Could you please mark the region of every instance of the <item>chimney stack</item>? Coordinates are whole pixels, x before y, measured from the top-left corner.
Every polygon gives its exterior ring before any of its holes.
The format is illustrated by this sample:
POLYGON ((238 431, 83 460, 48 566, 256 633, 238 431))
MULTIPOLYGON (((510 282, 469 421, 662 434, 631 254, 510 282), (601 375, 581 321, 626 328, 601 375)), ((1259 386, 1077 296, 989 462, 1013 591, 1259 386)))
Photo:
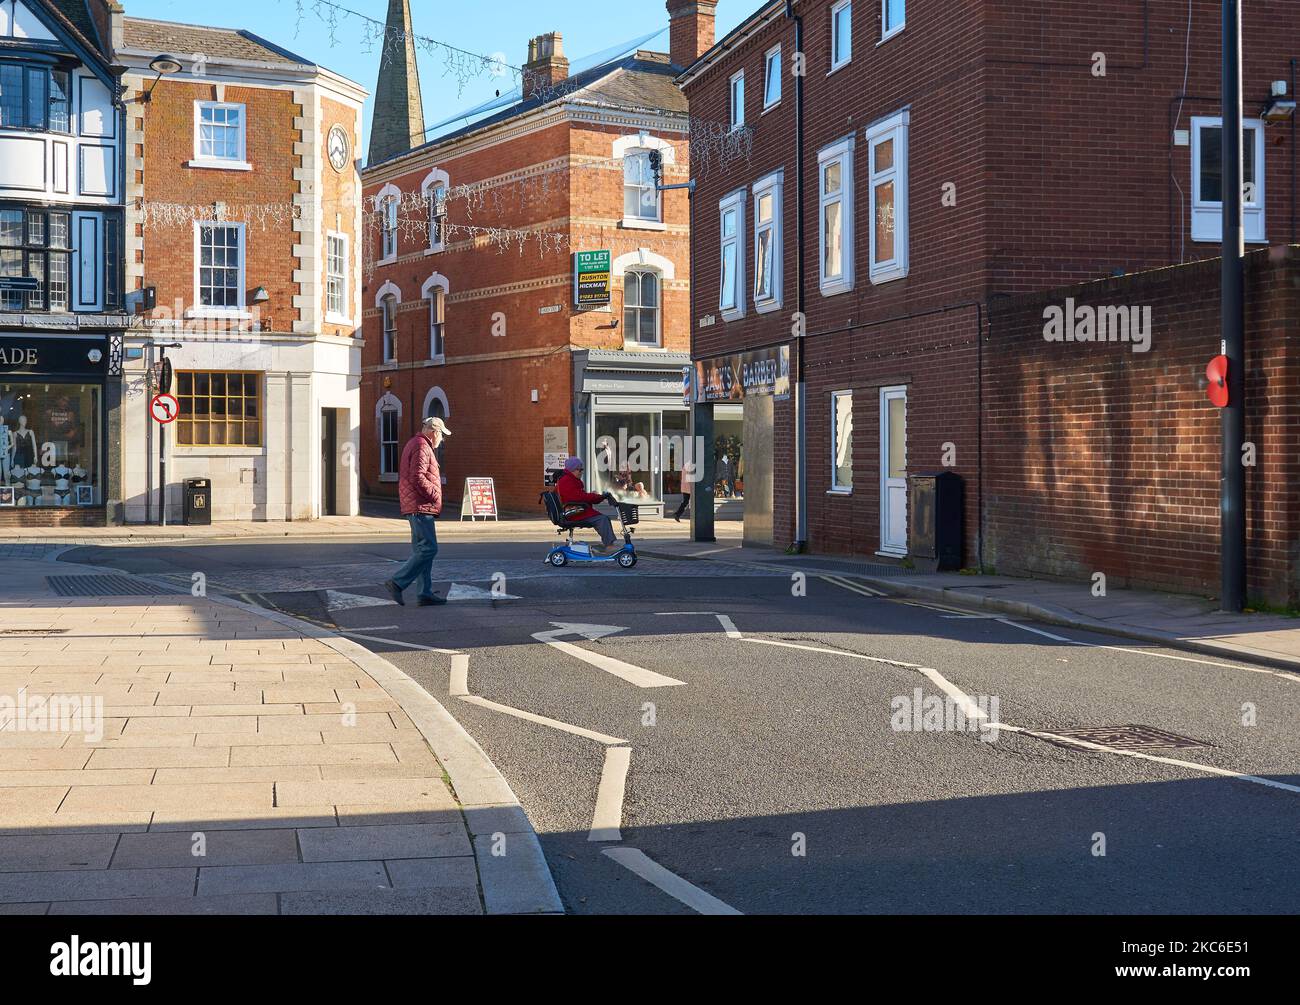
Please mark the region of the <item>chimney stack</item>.
POLYGON ((673 64, 682 69, 689 67, 715 44, 715 32, 716 0, 667 0, 666 4, 670 21, 670 58, 673 64))
POLYGON ((424 122, 420 84, 409 0, 390 0, 384 37, 381 49, 381 64, 375 97, 368 162, 374 164, 405 152, 423 141, 424 122))
POLYGON ((522 94, 525 101, 539 92, 551 88, 569 77, 569 62, 564 55, 562 33, 552 32, 530 39, 528 59, 523 68, 522 94))

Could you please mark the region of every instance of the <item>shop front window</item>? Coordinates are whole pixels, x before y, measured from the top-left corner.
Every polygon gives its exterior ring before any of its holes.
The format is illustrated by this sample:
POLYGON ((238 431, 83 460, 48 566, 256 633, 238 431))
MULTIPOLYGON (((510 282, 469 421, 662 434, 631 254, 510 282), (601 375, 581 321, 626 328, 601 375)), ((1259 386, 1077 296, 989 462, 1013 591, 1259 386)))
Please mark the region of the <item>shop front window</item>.
POLYGON ((659 414, 646 412, 642 413, 608 413, 595 415, 595 461, 587 477, 590 491, 609 492, 622 502, 650 502, 657 495, 655 450, 659 414))
POLYGON ((0 383, 0 507, 85 507, 102 505, 100 450, 100 388, 94 385, 39 383, 0 383))

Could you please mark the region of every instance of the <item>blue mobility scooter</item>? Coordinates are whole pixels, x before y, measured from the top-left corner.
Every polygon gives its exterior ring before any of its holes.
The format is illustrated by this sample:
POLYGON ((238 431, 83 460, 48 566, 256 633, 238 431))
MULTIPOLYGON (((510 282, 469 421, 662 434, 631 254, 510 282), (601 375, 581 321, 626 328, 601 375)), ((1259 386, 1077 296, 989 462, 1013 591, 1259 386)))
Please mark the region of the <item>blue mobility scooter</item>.
POLYGON ((561 535, 567 534, 567 540, 551 549, 543 561, 554 568, 561 568, 572 562, 615 562, 624 569, 631 569, 637 564, 637 557, 632 538, 633 532, 632 528, 639 520, 637 505, 618 502, 607 493, 605 497, 616 505, 625 543, 621 549, 604 556, 594 554, 588 544, 574 541, 574 531, 585 526, 581 521, 571 521, 566 516, 557 491, 548 491, 541 494, 548 516, 561 535))

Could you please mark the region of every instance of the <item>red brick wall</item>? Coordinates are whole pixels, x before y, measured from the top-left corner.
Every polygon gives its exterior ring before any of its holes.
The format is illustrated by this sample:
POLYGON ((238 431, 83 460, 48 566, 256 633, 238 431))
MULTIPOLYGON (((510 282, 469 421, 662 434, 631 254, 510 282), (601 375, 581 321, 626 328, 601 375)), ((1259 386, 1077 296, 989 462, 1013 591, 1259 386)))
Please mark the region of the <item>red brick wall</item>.
MULTIPOLYGON (((1082 577, 1105 572, 1108 586, 1147 586, 1218 595, 1220 414, 1205 395, 1205 365, 1219 349, 1219 261, 1211 261, 1027 296, 1000 304, 994 317, 986 362, 985 421, 986 560, 1000 573, 1082 577), (1078 304, 1151 306, 1151 350, 1135 354, 1127 344, 1051 343, 1044 341, 1044 310, 1069 296, 1078 304)), ((1247 441, 1256 444, 1256 466, 1247 468, 1250 594, 1293 605, 1300 597, 1296 544, 1300 534, 1300 248, 1279 247, 1247 257, 1247 441)))
MULTIPOLYGON (((673 261, 676 279, 663 284, 664 347, 684 352, 689 344, 689 207, 684 191, 665 194, 665 232, 623 229, 623 166, 611 158, 614 140, 637 130, 561 122, 540 131, 505 138, 476 150, 467 143, 427 149, 365 173, 366 225, 361 451, 363 493, 395 497, 395 484, 380 481, 375 410, 379 397, 389 390, 403 402, 403 440, 418 431, 423 403, 431 388, 440 387, 449 400, 452 437, 444 454, 449 500, 459 501, 465 476, 494 476, 503 509, 535 514, 543 479, 543 426, 569 427, 571 452, 576 449, 572 350, 587 348, 623 349, 622 296, 616 283, 610 312, 573 312, 572 251, 610 249, 612 257, 644 247, 673 261), (492 185, 480 200, 452 199, 447 217, 452 224, 565 234, 568 243, 540 255, 536 242, 503 251, 485 241, 454 233, 445 252, 427 256, 428 232, 420 223, 399 227, 399 261, 389 265, 375 265, 380 232, 371 201, 387 183, 416 194, 434 166, 448 173, 452 188, 524 171, 524 182, 492 185), (434 271, 449 278, 450 291, 445 310, 446 365, 426 366, 430 308, 419 292, 434 271), (382 367, 382 317, 374 302, 387 281, 400 287, 403 303, 398 316, 397 368, 382 367), (505 317, 506 336, 493 335, 494 317, 505 317), (556 306, 560 311, 541 315, 540 309, 556 306)), ((685 182, 690 153, 676 133, 659 134, 675 144, 676 166, 667 166, 665 182, 685 182)))
MULTIPOLYGON (((194 101, 215 100, 215 86, 163 79, 154 90, 151 104, 132 106, 144 129, 144 143, 135 152, 145 157, 143 181, 147 201, 157 203, 177 203, 203 207, 222 201, 230 205, 229 218, 236 223, 247 218, 246 204, 290 204, 298 187, 292 173, 302 162, 293 152, 294 143, 301 139, 301 132, 293 128, 295 117, 303 113, 288 91, 226 85, 224 100, 247 105, 246 145, 251 171, 218 170, 186 167, 194 157, 194 101)), ((292 276, 300 261, 292 252, 298 238, 287 222, 268 222, 264 229, 257 221, 246 224, 246 287, 265 286, 271 299, 260 307, 261 316, 278 332, 289 332, 301 314, 292 301, 301 289, 292 276)), ((143 234, 144 283, 157 288, 158 307, 174 313, 176 300, 189 309, 195 301, 193 224, 187 222, 178 224, 152 224, 139 228, 143 234)))
MULTIPOLYGON (((855 3, 853 61, 830 75, 830 0, 799 3, 804 22, 807 366, 809 543, 814 550, 872 554, 879 545, 878 387, 908 385, 908 471, 938 470, 942 443, 957 446, 956 472, 966 478, 967 562, 977 558, 979 499, 977 308, 1015 294, 1218 255, 1218 246, 1190 240, 1190 148, 1173 146, 1173 128, 1190 129, 1190 115, 1217 115, 1219 4, 1194 0, 1188 61, 1187 5, 1131 2, 1080 5, 1069 0, 991 0, 980 5, 908 0, 906 29, 880 45, 880 4, 855 3), (906 278, 874 286, 869 280, 867 125, 909 107, 910 271, 906 278), (855 289, 827 298, 818 289, 818 150, 851 133, 855 135, 855 289), (829 498, 829 394, 849 387, 855 391, 855 493, 829 498), (1106 53, 1106 76, 1093 76, 1093 53, 1106 53)), ((697 180, 691 350, 696 359, 789 340, 795 301, 795 79, 789 74, 795 28, 783 17, 738 44, 685 88, 694 118, 713 124, 727 121, 730 76, 744 67, 752 153, 721 166, 715 144, 695 143, 693 173, 697 180), (785 304, 782 312, 724 321, 718 311, 719 199, 782 166, 785 171, 785 304), (762 113, 763 56, 779 41, 785 64, 781 104, 762 113), (698 320, 710 314, 718 321, 701 329, 698 320)), ((1257 115, 1272 80, 1290 77, 1292 7, 1266 0, 1246 8, 1244 83, 1248 114, 1257 115)), ((1295 153, 1289 128, 1266 132, 1265 180, 1267 236, 1273 242, 1294 241, 1291 196, 1295 153)), ((793 424, 793 409, 777 404, 776 536, 778 546, 793 540, 793 424)), ((752 279, 752 206, 747 206, 747 279, 752 279)))
POLYGON ((106 513, 104 507, 81 509, 33 507, 0 508, 0 528, 11 527, 101 527, 106 526, 106 513))

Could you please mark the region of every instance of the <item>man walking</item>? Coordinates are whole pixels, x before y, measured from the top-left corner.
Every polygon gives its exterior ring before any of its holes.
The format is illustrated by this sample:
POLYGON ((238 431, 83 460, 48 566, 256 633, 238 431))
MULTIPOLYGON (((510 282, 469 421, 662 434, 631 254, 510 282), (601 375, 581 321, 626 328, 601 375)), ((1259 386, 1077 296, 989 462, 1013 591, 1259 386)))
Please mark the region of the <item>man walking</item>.
POLYGON ((436 450, 451 432, 439 417, 429 417, 423 421, 421 432, 406 444, 400 461, 399 492, 401 511, 410 524, 412 533, 412 556, 384 586, 395 602, 404 607, 403 591, 417 579, 422 580, 418 606, 444 605, 448 601, 433 591, 431 569, 438 550, 434 520, 442 512, 442 494, 441 477, 436 450))

